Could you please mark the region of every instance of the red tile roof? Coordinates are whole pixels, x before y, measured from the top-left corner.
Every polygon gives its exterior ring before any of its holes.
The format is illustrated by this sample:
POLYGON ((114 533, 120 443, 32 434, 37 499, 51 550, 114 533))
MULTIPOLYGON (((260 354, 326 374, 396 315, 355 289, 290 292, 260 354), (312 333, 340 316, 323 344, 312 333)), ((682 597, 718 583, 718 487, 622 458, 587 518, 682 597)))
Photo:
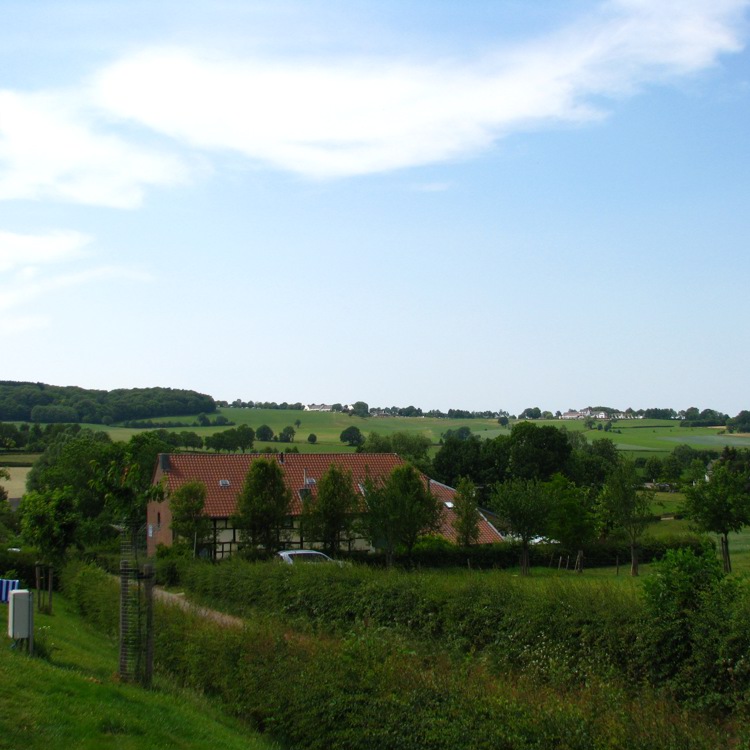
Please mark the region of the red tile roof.
MULTIPOLYGON (((406 463, 396 454, 359 453, 355 454, 217 454, 213 453, 195 454, 162 454, 157 463, 153 482, 158 483, 165 477, 166 490, 169 495, 186 482, 196 480, 203 482, 207 489, 205 513, 214 518, 228 518, 235 512, 238 495, 253 461, 262 458, 276 460, 283 472, 287 486, 292 492, 291 516, 301 515, 302 506, 298 490, 306 487, 314 492, 316 484, 333 463, 351 472, 354 484, 362 484, 368 476, 374 480, 385 479, 396 467, 406 463), (168 470, 163 470, 164 458, 168 461, 168 470)), ((457 537, 453 522, 455 515, 451 506, 445 504, 440 533, 454 543, 457 537)), ((425 482, 430 482, 430 491, 444 503, 451 503, 456 490, 423 475, 425 482)), ((492 525, 481 518, 479 544, 502 541, 502 537, 492 525)))

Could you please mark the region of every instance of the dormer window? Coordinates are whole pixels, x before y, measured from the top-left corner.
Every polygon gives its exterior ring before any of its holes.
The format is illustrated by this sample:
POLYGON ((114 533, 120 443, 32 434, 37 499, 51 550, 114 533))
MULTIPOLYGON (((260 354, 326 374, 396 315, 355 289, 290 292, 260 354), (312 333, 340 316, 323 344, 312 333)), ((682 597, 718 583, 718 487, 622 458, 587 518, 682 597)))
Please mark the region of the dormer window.
POLYGON ((230 485, 230 481, 227 479, 220 479, 219 482, 219 487, 224 488, 228 488, 230 485))

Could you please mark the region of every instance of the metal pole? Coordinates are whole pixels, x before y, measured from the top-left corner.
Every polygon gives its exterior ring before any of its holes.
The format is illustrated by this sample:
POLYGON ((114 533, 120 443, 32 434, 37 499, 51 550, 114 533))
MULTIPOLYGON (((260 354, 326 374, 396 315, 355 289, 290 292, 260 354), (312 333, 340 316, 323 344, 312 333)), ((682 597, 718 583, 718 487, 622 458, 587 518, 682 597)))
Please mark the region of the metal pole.
POLYGON ((29 592, 30 599, 28 608, 29 626, 28 652, 31 657, 34 653, 34 617, 33 596, 33 592, 29 592))
POLYGON ((153 593, 154 573, 152 565, 146 563, 143 570, 145 589, 146 621, 145 625, 146 651, 144 678, 144 687, 150 687, 152 682, 153 672, 154 650, 153 615, 153 593))
POLYGON ((129 573, 130 571, 128 561, 121 559, 120 566, 120 639, 119 670, 120 678, 127 681, 130 675, 128 653, 128 644, 130 633, 129 601, 129 573))

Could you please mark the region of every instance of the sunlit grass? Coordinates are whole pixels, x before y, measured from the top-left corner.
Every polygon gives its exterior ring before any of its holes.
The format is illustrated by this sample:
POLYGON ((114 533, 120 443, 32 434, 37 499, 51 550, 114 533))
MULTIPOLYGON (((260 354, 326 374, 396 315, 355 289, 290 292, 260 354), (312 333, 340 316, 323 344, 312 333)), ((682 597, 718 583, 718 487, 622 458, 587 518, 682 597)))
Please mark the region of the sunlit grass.
MULTIPOLYGON (((54 616, 36 615, 37 647, 49 654, 48 659, 32 658, 10 648, 12 642, 3 637, 0 655, 0 748, 99 750, 109 748, 147 750, 161 748, 253 750, 270 750, 275 746, 239 722, 224 715, 206 700, 190 692, 173 688, 165 679, 157 679, 155 689, 147 691, 135 686, 119 683, 117 676, 117 645, 78 618, 67 601, 59 596, 54 599, 54 616)), ((7 621, 7 605, 0 605, 0 620, 7 621)))

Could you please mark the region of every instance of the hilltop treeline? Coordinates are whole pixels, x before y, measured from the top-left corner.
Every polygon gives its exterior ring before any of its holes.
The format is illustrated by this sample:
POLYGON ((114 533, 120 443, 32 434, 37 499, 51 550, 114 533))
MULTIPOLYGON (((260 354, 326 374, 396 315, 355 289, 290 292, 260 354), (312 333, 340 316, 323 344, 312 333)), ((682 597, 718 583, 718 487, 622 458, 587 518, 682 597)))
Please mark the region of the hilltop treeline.
POLYGON ((189 390, 156 387, 148 388, 117 389, 110 391, 85 389, 75 386, 57 386, 31 382, 0 381, 0 420, 45 423, 60 423, 79 422, 97 424, 110 424, 127 420, 142 419, 165 416, 192 415, 201 412, 207 413, 216 411, 216 403, 212 397, 189 390))

